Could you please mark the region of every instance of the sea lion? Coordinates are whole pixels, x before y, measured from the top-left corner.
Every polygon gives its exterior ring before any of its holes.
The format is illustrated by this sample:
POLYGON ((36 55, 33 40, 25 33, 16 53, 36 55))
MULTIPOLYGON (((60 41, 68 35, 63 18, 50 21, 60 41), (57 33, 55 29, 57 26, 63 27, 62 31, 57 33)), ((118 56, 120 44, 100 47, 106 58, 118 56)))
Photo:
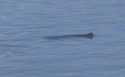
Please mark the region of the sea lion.
POLYGON ((65 35, 55 36, 51 36, 43 37, 47 39, 52 39, 52 40, 56 39, 54 40, 62 39, 66 39, 79 38, 85 38, 92 39, 94 35, 91 31, 90 33, 84 34, 75 34, 71 35, 73 34, 69 35, 65 35))

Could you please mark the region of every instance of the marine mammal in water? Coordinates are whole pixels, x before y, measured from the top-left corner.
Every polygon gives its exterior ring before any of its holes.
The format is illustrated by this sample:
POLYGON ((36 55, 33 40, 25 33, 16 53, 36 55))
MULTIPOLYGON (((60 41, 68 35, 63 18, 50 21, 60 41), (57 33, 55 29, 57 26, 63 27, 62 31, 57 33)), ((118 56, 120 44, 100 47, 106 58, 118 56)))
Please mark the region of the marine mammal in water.
POLYGON ((44 38, 52 40, 65 39, 80 38, 84 38, 93 39, 94 34, 91 32, 90 33, 84 34, 76 34, 66 35, 54 36, 50 36, 44 37, 44 38))

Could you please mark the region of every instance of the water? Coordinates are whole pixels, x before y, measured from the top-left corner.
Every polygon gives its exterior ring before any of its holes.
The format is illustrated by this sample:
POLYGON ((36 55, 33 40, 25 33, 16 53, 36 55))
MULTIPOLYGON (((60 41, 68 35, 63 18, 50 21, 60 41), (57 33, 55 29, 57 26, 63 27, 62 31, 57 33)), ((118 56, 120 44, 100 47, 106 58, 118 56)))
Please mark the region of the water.
POLYGON ((89 1, 91 0, 0 0, 0 76, 3 77, 124 77, 125 75, 125 60, 124 62, 125 56, 125 27, 125 9, 124 11, 125 5, 125 0, 95 0, 89 1), (92 32, 96 35, 92 39, 82 38, 74 38, 57 40, 49 39, 45 39, 42 37, 55 36, 79 34, 84 34, 92 32))

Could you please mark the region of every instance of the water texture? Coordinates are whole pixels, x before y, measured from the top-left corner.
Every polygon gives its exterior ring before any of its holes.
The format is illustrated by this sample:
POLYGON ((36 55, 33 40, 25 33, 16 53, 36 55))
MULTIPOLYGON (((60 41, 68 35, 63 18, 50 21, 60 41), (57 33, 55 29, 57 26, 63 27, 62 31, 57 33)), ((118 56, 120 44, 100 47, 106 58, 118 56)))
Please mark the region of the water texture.
POLYGON ((125 77, 125 24, 125 0, 0 0, 0 77, 125 77), (79 38, 71 37, 66 39, 61 35, 65 35, 86 34, 90 32, 94 33, 93 39, 83 38, 79 38), (57 39, 47 39, 42 37, 52 36, 56 37, 61 36, 61 40, 57 39))

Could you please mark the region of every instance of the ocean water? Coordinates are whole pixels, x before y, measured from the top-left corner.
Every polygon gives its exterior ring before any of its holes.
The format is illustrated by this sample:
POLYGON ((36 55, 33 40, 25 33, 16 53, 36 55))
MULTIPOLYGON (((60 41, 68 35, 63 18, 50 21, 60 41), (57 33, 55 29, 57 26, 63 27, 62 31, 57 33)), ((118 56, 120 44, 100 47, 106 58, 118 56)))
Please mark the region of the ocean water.
POLYGON ((125 77, 125 24, 125 0, 0 0, 0 77, 125 77), (84 38, 80 37, 81 38, 69 37, 71 38, 51 39, 53 38, 47 39, 43 37, 46 37, 52 36, 56 37, 65 35, 84 34, 90 33, 91 32, 95 33, 93 39, 84 38))

